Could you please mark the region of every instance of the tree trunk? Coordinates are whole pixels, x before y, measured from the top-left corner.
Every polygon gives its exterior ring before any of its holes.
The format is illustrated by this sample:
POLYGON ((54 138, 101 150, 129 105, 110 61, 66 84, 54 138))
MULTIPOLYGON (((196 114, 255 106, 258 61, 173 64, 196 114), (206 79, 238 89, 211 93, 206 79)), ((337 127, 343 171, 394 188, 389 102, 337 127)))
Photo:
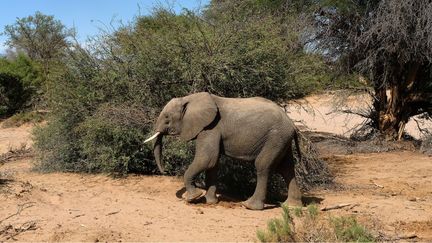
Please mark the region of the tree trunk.
POLYGON ((385 135, 386 139, 391 140, 400 140, 403 135, 405 126, 412 114, 412 110, 410 100, 412 89, 413 88, 419 66, 417 63, 409 66, 405 81, 397 81, 390 84, 388 88, 383 86, 375 88, 376 96, 374 103, 374 107, 377 115, 375 118, 377 127, 381 133, 385 135))

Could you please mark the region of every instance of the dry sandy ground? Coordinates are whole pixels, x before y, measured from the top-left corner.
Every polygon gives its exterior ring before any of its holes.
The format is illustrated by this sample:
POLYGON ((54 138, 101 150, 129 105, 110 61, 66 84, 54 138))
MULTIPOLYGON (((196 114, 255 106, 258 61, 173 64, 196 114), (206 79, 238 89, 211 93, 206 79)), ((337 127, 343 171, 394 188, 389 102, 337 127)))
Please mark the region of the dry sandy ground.
MULTIPOLYGON (((180 197, 183 187, 180 179, 171 177, 151 176, 130 176, 125 179, 116 179, 103 175, 85 175, 65 173, 42 174, 32 171, 32 164, 29 158, 8 162, 0 167, 0 240, 39 241, 256 241, 256 230, 265 228, 267 220, 281 215, 281 208, 270 205, 263 211, 250 211, 241 207, 239 202, 231 200, 224 200, 217 205, 209 206, 202 204, 188 205, 180 197), (11 239, 11 234, 18 234, 11 239)), ((402 151, 385 153, 342 155, 326 155, 326 159, 336 179, 337 186, 333 189, 311 191, 309 198, 313 197, 320 203, 319 207, 329 206, 344 203, 352 203, 354 207, 332 210, 325 214, 334 215, 354 214, 364 224, 372 228, 375 234, 380 233, 390 239, 413 233, 418 241, 432 241, 432 158, 416 152, 402 151)), ((29 134, 30 126, 8 129, 0 129, 0 153, 5 152, 10 143, 17 147, 23 142, 31 144, 29 134)))
POLYGON ((256 230, 265 226, 267 219, 278 216, 281 211, 277 208, 259 212, 243 209, 238 203, 230 202, 223 202, 215 206, 195 205, 188 205, 176 196, 176 192, 182 188, 182 184, 179 179, 168 177, 131 176, 126 179, 114 179, 101 175, 84 175, 59 173, 47 174, 39 174, 30 171, 31 167, 29 161, 23 160, 9 163, 0 169, 4 172, 9 173, 11 180, 7 182, 1 192, 2 202, 0 208, 0 219, 16 212, 20 205, 32 206, 23 210, 20 214, 2 223, 2 225, 11 224, 16 227, 30 221, 35 222, 36 229, 25 232, 15 237, 19 240, 30 241, 213 241, 254 241, 256 230))
MULTIPOLYGON (((189 205, 175 195, 182 187, 182 183, 178 178, 149 176, 131 176, 126 179, 115 179, 102 175, 84 175, 60 173, 42 174, 31 171, 31 163, 27 160, 11 161, 0 168, 0 172, 9 179, 3 180, 0 192, 0 221, 22 208, 20 213, 0 223, 0 229, 8 225, 26 229, 30 224, 34 227, 13 238, 22 241, 254 241, 256 230, 265 227, 267 221, 271 218, 280 216, 281 208, 270 208, 263 211, 250 211, 242 208, 238 202, 223 201, 213 207, 201 204, 189 205)), ((432 158, 413 152, 393 152, 389 153, 336 156, 328 158, 332 170, 336 175, 336 181, 343 187, 335 190, 315 190, 311 195, 317 198, 321 207, 344 203, 359 204, 355 208, 329 211, 330 215, 345 214, 355 214, 362 223, 390 238, 415 233, 417 240, 432 241, 432 158)), ((0 236, 0 240, 7 240, 11 234, 3 232, 0 236)))
MULTIPOLYGON (((33 142, 30 138, 31 136, 31 130, 33 126, 31 125, 23 125, 23 126, 16 128, 18 127, 5 128, 0 128, 0 154, 6 153, 10 148, 18 148, 25 145, 26 146, 31 146, 33 142)), ((1 123, 0 126, 1 127, 1 123)))
POLYGON ((358 216, 363 223, 391 238, 395 238, 399 236, 416 235, 418 240, 432 241, 432 157, 426 156, 417 152, 403 151, 397 152, 345 155, 336 155, 326 158, 334 175, 336 175, 336 182, 343 187, 339 190, 324 190, 312 192, 314 196, 325 199, 320 204, 327 205, 334 205, 342 203, 359 204, 350 210, 341 210, 358 216))
MULTIPOLYGON (((372 102, 370 95, 360 94, 347 96, 346 91, 336 91, 331 94, 324 94, 314 95, 292 102, 288 106, 288 113, 291 118, 296 121, 298 125, 304 125, 308 131, 315 131, 331 133, 340 135, 349 136, 357 125, 363 123, 366 119, 357 115, 346 113, 336 112, 350 110, 356 112, 364 112, 371 106, 372 102)), ((418 127, 430 131, 432 134, 432 121, 427 121, 416 116, 410 119, 410 121, 406 124, 405 131, 410 135, 418 139, 422 137, 418 127)))

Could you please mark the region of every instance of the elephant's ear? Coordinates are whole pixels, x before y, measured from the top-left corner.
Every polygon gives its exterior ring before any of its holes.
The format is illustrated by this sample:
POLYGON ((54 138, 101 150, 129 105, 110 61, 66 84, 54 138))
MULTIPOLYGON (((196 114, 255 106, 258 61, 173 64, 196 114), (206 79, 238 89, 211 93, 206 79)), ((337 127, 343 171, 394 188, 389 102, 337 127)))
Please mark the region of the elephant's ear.
POLYGON ((216 104, 212 98, 209 93, 202 92, 187 96, 183 98, 183 113, 182 126, 180 135, 182 139, 188 141, 194 138, 207 126, 214 120, 217 114, 218 110, 216 104))

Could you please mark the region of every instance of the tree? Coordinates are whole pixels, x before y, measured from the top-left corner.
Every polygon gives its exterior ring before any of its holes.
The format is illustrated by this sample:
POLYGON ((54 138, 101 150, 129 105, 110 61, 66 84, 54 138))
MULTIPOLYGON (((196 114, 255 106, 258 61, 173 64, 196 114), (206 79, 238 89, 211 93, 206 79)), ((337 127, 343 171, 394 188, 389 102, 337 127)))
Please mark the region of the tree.
POLYGON ((386 0, 376 1, 358 0, 356 1, 340 1, 339 6, 331 4, 321 10, 319 21, 324 24, 320 25, 321 38, 328 49, 333 50, 336 57, 350 70, 358 71, 367 78, 374 90, 373 112, 369 115, 372 121, 371 125, 382 133, 389 139, 400 139, 403 134, 405 125, 412 116, 423 114, 430 117, 432 110, 432 2, 427 0, 410 0, 404 1, 386 0))
POLYGON ((68 38, 73 37, 74 35, 74 29, 67 29, 60 21, 55 19, 54 16, 45 15, 40 12, 36 12, 34 16, 30 16, 22 18, 18 18, 14 24, 5 26, 4 34, 8 36, 6 43, 9 46, 25 53, 33 60, 40 61, 43 65, 46 72, 47 70, 49 62, 61 56, 64 49, 69 46, 68 38))
POLYGON ((4 75, 3 78, 2 90, 0 91, 3 95, 8 93, 13 94, 13 97, 20 97, 18 98, 9 98, 7 103, 4 95, 0 102, 4 107, 9 107, 7 112, 3 112, 3 115, 11 115, 15 112, 22 111, 39 103, 41 86, 43 81, 42 70, 40 64, 32 60, 26 55, 22 53, 17 54, 8 58, 4 58, 0 57, 0 75, 4 75))

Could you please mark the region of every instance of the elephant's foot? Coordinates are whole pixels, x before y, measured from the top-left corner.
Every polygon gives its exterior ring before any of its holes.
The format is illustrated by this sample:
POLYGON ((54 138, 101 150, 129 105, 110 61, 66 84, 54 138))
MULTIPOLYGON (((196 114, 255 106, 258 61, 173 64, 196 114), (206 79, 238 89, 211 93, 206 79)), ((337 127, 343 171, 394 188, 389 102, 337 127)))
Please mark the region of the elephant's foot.
POLYGON ((202 191, 195 188, 191 190, 186 193, 186 200, 187 202, 191 202, 199 198, 203 195, 203 192, 202 191))
POLYGON ((246 208, 252 210, 263 210, 264 208, 264 203, 262 201, 254 200, 250 198, 251 199, 245 200, 247 201, 242 202, 242 205, 246 208))
POLYGON ((214 204, 218 203, 218 197, 217 199, 216 195, 211 195, 207 194, 205 195, 206 203, 209 204, 214 204))
POLYGON ((299 207, 303 206, 301 199, 302 195, 302 194, 298 186, 297 185, 295 178, 294 178, 290 181, 288 189, 288 196, 286 201, 285 202, 286 205, 295 207, 299 207))
POLYGON ((302 207, 303 205, 302 200, 301 202, 301 197, 291 197, 293 198, 288 197, 288 199, 283 203, 286 205, 292 207, 302 207))

